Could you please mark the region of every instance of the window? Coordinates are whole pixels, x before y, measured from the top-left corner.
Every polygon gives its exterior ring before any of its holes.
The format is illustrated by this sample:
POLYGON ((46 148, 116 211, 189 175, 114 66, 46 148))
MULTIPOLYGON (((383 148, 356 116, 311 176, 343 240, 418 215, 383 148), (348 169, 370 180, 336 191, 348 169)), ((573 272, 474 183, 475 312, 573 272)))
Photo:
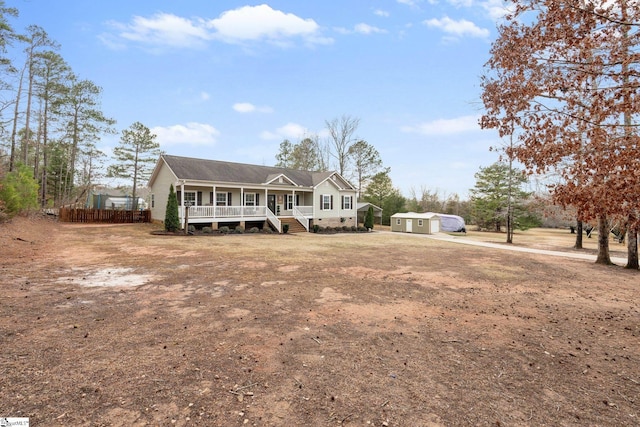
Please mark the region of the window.
POLYGON ((245 206, 257 206, 257 198, 255 193, 245 193, 245 206))
POLYGON ((401 220, 402 219, 398 218, 396 220, 396 225, 401 225, 401 220))
POLYGON ((352 197, 354 196, 342 196, 342 209, 347 210, 351 210, 352 208, 352 197))
POLYGON ((321 195, 321 207, 320 205, 321 210, 332 210, 333 208, 332 204, 333 199, 333 195, 321 195))
POLYGON ((419 227, 423 227, 423 220, 421 219, 418 220, 418 225, 419 227))
POLYGON ((216 195, 216 203, 215 201, 216 206, 228 206, 228 204, 227 193, 223 192, 217 192, 216 195))
POLYGON ((185 191, 184 194, 184 199, 185 205, 196 206, 196 192, 194 191, 185 191))
POLYGON ((293 206, 294 200, 293 195, 286 195, 285 206, 285 210, 293 210, 293 206))

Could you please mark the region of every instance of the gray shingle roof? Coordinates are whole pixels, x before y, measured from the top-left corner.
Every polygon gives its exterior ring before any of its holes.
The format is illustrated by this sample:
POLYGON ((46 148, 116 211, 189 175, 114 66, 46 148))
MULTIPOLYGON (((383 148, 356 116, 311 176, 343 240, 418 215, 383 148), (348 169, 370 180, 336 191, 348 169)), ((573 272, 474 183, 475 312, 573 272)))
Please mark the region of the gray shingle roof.
POLYGON ((280 174, 285 175, 299 186, 312 187, 331 176, 335 172, 313 172, 274 167, 228 162, 168 155, 161 156, 179 179, 233 183, 256 184, 264 184, 280 174))

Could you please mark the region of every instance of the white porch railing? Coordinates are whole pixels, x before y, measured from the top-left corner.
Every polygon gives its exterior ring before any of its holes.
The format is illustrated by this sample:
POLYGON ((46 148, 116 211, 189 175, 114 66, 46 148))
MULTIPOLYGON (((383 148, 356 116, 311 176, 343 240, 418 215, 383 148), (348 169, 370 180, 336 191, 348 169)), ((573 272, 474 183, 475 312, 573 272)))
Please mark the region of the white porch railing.
MULTIPOLYGON (((189 209, 189 218, 226 218, 249 217, 265 217, 267 209, 266 206, 191 206, 189 209)), ((180 208, 180 214, 183 219, 185 212, 183 205, 180 208)))
POLYGON ((306 217, 304 215, 299 209, 299 207, 295 206, 293 208, 293 213, 296 220, 302 224, 305 228, 308 233, 309 231, 309 219, 306 217))
POLYGON ((266 209, 266 216, 269 222, 277 229, 278 233, 281 233, 282 229, 281 222, 276 216, 270 209, 266 209))
POLYGON ((297 209, 299 211, 300 215, 307 217, 312 217, 313 215, 313 206, 296 206, 295 209, 297 209))

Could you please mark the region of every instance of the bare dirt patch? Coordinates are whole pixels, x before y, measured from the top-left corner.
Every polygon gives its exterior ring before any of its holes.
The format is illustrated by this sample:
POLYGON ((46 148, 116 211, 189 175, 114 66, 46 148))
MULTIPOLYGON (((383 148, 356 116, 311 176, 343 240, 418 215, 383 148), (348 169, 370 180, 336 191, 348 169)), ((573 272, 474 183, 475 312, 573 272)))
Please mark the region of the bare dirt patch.
MULTIPOLYGON (((353 425, 358 426, 631 426, 640 424, 640 340, 639 275, 621 268, 596 266, 590 262, 386 234, 313 235, 152 236, 152 225, 98 226, 64 225, 49 221, 21 218, 0 226, 0 345, 0 416, 29 416, 33 425, 90 426, 200 425, 205 426, 353 425)), ((537 237, 516 234, 517 244, 555 250, 571 250, 572 238, 568 232, 543 232, 537 237)))

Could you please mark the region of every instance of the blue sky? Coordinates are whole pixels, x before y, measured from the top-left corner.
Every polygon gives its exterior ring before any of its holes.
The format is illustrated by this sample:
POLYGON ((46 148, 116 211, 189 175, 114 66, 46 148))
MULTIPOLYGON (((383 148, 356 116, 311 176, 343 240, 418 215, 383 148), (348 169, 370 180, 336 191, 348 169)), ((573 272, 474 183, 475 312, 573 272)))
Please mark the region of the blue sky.
MULTIPOLYGON (((61 54, 81 79, 89 79, 103 88, 102 110, 116 120, 118 132, 139 120, 156 134, 163 150, 170 154, 273 166, 280 142, 286 138, 294 142, 311 133, 325 137, 325 122, 346 114, 361 119, 356 136, 375 146, 391 173, 392 182, 406 196, 425 188, 445 196, 455 193, 466 199, 479 166, 488 166, 498 158, 488 147, 501 145, 495 132, 480 130, 477 121, 482 111, 479 82, 497 23, 504 12, 502 0, 347 0, 339 2, 310 0, 236 1, 172 0, 98 1, 76 0, 7 0, 5 5, 19 9, 20 17, 12 22, 19 32, 32 23, 41 26, 61 45, 61 54)), ((109 154, 118 141, 118 135, 103 138, 98 147, 109 154)))

